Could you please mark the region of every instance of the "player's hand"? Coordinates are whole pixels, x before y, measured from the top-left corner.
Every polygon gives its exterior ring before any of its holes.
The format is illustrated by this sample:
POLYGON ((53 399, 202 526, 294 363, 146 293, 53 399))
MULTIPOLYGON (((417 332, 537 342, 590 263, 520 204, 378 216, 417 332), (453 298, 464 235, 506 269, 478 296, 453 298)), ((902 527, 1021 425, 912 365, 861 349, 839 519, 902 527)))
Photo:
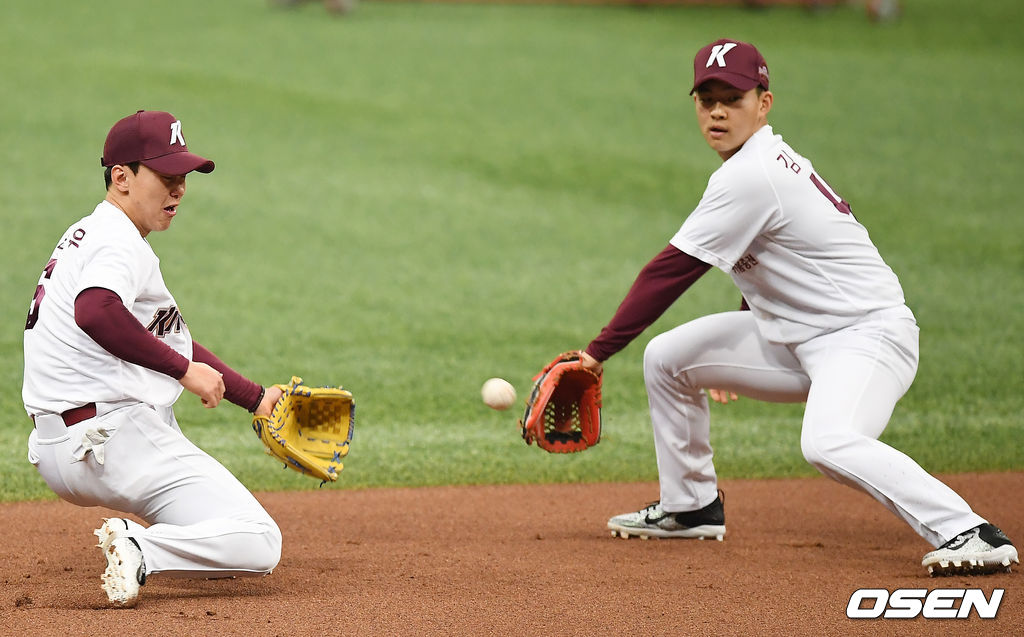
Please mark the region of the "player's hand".
POLYGON ((183 387, 200 398, 203 405, 208 408, 215 408, 223 398, 225 391, 225 385, 221 373, 207 364, 191 361, 185 374, 179 381, 183 387))
POLYGON ((580 361, 583 367, 599 375, 603 373, 603 364, 585 351, 581 350, 580 361))
POLYGON ((717 389, 707 389, 708 395, 714 401, 723 404, 728 404, 729 402, 738 400, 738 396, 736 393, 725 390, 717 389))
POLYGON ((257 416, 269 417, 273 409, 284 393, 280 387, 274 386, 270 386, 265 389, 264 395, 259 405, 254 413, 257 416))

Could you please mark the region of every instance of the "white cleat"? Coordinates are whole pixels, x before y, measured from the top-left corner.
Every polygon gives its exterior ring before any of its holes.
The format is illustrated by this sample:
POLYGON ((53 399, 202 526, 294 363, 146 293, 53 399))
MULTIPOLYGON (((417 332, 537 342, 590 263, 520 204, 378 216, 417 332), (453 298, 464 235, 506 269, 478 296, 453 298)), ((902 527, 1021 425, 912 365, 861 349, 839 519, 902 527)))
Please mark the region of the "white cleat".
POLYGON ((93 532, 99 539, 98 547, 102 550, 107 563, 106 569, 101 577, 101 586, 106 593, 111 604, 117 607, 134 607, 137 603, 140 586, 144 584, 146 578, 144 561, 142 552, 135 540, 127 535, 127 525, 124 520, 117 518, 105 519, 102 526, 93 532))
POLYGON ((1012 563, 1019 563, 1017 550, 1001 530, 988 522, 961 533, 937 549, 925 555, 921 563, 932 576, 968 575, 983 575, 1001 572, 1010 572, 1012 563))
POLYGON ((713 538, 723 542, 726 530, 722 503, 720 497, 708 505, 697 511, 680 513, 663 511, 657 502, 650 505, 639 511, 615 516, 608 521, 607 526, 613 537, 618 536, 627 539, 632 536, 638 537, 642 540, 667 538, 708 539, 713 538))

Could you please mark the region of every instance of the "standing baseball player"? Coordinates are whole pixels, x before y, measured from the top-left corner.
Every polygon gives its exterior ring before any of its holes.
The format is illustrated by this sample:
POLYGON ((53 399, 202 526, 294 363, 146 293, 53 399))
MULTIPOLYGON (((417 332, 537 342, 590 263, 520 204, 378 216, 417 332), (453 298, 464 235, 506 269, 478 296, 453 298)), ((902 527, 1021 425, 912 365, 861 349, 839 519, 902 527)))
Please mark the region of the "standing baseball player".
POLYGON ((80 506, 101 506, 138 516, 146 526, 127 518, 109 518, 95 531, 107 562, 101 585, 114 606, 133 606, 146 577, 159 573, 205 577, 269 574, 280 559, 281 535, 278 526, 248 490, 229 471, 183 436, 171 407, 184 389, 198 396, 206 408, 214 408, 224 398, 255 413, 268 415, 282 392, 273 386, 267 389, 238 374, 192 338, 187 324, 162 277, 159 260, 147 240, 149 233, 166 230, 180 211, 189 172, 212 173, 215 163, 188 151, 179 119, 166 112, 141 111, 120 120, 110 129, 103 150, 107 195, 94 211, 69 227, 47 260, 31 303, 25 331, 23 401, 34 426, 28 440, 28 456, 50 488, 63 499, 80 506))
POLYGON ((773 102, 766 61, 752 44, 723 39, 701 48, 693 63, 696 118, 706 142, 725 162, 712 176, 701 200, 666 247, 644 267, 608 325, 586 348, 583 365, 595 371, 651 324, 704 273, 714 266, 730 274, 745 299, 741 310, 702 317, 653 338, 645 350, 644 369, 659 473, 660 501, 641 510, 610 518, 607 528, 622 537, 719 538, 725 535, 725 519, 709 442, 709 402, 704 390, 723 404, 740 395, 771 402, 806 402, 800 443, 806 460, 826 476, 870 494, 938 549, 925 555, 922 563, 932 574, 979 574, 1005 570, 1019 558, 1016 549, 1001 531, 974 512, 958 494, 929 474, 907 456, 878 440, 899 400, 910 386, 918 366, 918 327, 895 274, 883 260, 844 198, 766 123, 773 102))

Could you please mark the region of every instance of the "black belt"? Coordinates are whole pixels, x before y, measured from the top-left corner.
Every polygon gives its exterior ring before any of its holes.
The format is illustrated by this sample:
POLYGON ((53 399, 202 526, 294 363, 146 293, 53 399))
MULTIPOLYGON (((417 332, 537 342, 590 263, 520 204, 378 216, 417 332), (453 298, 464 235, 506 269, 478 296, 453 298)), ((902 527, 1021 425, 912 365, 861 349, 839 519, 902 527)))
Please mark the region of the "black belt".
POLYGON ((70 427, 82 421, 95 417, 97 413, 96 403, 89 403, 84 405, 68 410, 60 414, 60 416, 67 427, 70 427))

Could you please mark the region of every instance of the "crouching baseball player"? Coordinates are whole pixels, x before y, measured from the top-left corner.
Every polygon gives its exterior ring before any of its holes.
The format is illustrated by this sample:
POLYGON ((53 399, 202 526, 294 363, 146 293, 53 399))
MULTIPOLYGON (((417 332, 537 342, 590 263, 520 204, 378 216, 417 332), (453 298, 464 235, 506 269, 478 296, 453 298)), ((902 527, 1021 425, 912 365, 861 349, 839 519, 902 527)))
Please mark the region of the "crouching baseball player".
POLYGON ((935 547, 921 562, 933 574, 980 574, 1008 570, 1018 559, 1017 550, 1002 531, 972 510, 965 500, 902 453, 878 440, 897 402, 911 385, 918 366, 918 327, 898 281, 841 195, 767 124, 773 102, 767 64, 753 44, 721 39, 700 49, 695 58, 693 91, 697 122, 707 143, 722 159, 699 203, 664 249, 641 272, 612 319, 582 356, 584 366, 593 371, 650 325, 703 274, 714 266, 731 275, 750 309, 701 317, 653 338, 645 350, 644 369, 659 472, 660 501, 641 510, 611 517, 607 528, 623 537, 723 538, 725 519, 710 446, 708 389, 713 399, 725 402, 740 395, 773 402, 806 402, 800 443, 805 458, 827 477, 868 493, 935 547))
POLYGON ((110 129, 103 150, 107 195, 92 213, 70 225, 46 262, 31 304, 25 328, 23 401, 34 426, 28 440, 28 456, 50 488, 64 500, 80 506, 102 506, 137 516, 147 525, 125 518, 109 518, 95 532, 107 563, 101 584, 114 606, 133 606, 147 577, 161 573, 203 578, 269 574, 279 561, 282 541, 278 526, 251 493, 229 471, 183 436, 171 407, 185 388, 199 397, 206 408, 215 408, 223 398, 254 413, 268 415, 282 393, 280 387, 265 388, 238 374, 193 339, 176 302, 163 281, 159 261, 146 237, 152 232, 166 230, 180 211, 189 172, 211 173, 215 163, 188 151, 179 119, 166 112, 141 111, 120 120, 110 129))

